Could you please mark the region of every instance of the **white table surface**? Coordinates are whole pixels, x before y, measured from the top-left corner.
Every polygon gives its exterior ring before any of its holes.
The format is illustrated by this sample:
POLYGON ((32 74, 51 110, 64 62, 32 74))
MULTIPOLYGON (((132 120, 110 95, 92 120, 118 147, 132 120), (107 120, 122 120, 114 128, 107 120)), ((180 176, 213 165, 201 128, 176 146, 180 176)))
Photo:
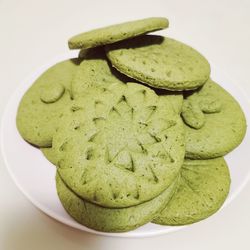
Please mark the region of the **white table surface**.
MULTIPOLYGON (((250 96, 250 83, 249 79, 250 63, 250 1, 246 0, 227 1, 223 0, 185 0, 166 1, 154 0, 149 1, 125 0, 104 1, 67 0, 21 0, 0 0, 0 114, 1 116, 5 105, 12 93, 24 78, 40 66, 57 55, 67 52, 67 39, 76 33, 96 27, 132 19, 136 19, 151 16, 167 16, 170 21, 170 28, 163 33, 189 44, 202 52, 210 62, 223 70, 243 88, 250 96)), ((8 175, 1 156, 0 157, 0 250, 37 250, 44 249, 48 250, 109 249, 187 249, 228 249, 250 250, 250 182, 240 194, 228 207, 206 220, 191 226, 181 231, 158 237, 139 239, 127 239, 104 237, 93 235, 76 230, 55 221, 38 210, 21 194, 8 175)))

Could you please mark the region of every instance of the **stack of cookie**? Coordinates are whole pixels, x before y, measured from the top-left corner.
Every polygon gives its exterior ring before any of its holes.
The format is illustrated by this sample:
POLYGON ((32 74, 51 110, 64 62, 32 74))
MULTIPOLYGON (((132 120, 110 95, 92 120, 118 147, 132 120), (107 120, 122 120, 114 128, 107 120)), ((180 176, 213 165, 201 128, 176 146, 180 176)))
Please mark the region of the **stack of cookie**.
POLYGON ((230 174, 223 156, 231 151, 241 143, 246 131, 246 121, 240 106, 230 94, 210 79, 210 67, 208 61, 198 52, 192 48, 171 38, 145 34, 168 27, 168 20, 164 18, 149 18, 98 29, 80 34, 68 40, 70 49, 80 49, 79 57, 58 63, 42 74, 24 95, 18 109, 17 118, 17 126, 21 135, 25 140, 41 149, 47 159, 57 167, 56 181, 57 191, 61 202, 67 212, 80 223, 95 230, 110 232, 121 232, 131 230, 149 222, 165 225, 181 225, 193 223, 208 217, 220 208, 228 195, 230 184, 230 174))

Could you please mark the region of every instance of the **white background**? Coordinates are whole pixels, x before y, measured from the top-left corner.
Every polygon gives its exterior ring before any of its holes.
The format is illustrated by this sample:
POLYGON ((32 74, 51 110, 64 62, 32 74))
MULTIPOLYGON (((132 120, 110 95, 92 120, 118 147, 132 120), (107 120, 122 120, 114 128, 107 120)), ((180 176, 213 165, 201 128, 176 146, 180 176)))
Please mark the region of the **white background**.
MULTIPOLYGON (((67 39, 76 33, 96 27, 123 21, 151 16, 167 16, 170 21, 170 28, 163 33, 191 45, 203 53, 211 63, 229 75, 245 92, 250 94, 250 82, 249 78, 250 64, 250 1, 244 0, 229 1, 211 0, 188 0, 162 1, 158 0, 146 1, 127 0, 101 1, 93 0, 89 1, 79 0, 42 0, 38 1, 26 0, 19 1, 9 0, 0 0, 0 117, 11 94, 25 77, 57 55, 67 52, 67 39)), ((193 225, 181 231, 158 237, 141 239, 125 239, 104 237, 93 235, 72 229, 57 222, 45 215, 28 202, 12 182, 0 156, 0 250, 37 250, 44 249, 49 250, 108 249, 155 249, 183 249, 187 250, 206 249, 234 249, 249 250, 250 244, 250 182, 235 200, 226 208, 205 221, 193 225)))

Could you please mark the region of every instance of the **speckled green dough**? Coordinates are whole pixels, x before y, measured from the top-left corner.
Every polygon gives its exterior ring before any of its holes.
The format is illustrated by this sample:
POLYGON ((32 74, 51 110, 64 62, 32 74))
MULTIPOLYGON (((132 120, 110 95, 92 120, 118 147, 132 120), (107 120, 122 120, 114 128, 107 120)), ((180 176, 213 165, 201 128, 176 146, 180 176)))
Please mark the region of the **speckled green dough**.
POLYGON ((219 99, 212 95, 207 93, 206 95, 199 95, 199 91, 197 91, 192 93, 184 100, 181 111, 182 118, 186 125, 190 126, 192 128, 196 129, 200 129, 205 123, 205 115, 203 114, 208 114, 217 113, 221 111, 222 107, 221 101, 219 99))
MULTIPOLYGON (((207 100, 208 95, 210 100, 217 99, 217 103, 214 101, 210 102, 210 108, 206 107, 210 114, 207 112, 205 115, 205 124, 199 129, 194 129, 187 125, 185 125, 186 139, 186 157, 193 159, 207 159, 222 156, 231 151, 240 144, 244 137, 246 130, 246 122, 244 114, 241 108, 237 102, 227 91, 211 80, 208 80, 204 86, 196 93, 193 99, 197 99, 197 103, 201 100, 207 100), (212 109, 216 113, 211 113, 212 109)), ((192 98, 192 94, 186 99, 192 98)))
POLYGON ((121 74, 111 67, 110 67, 103 49, 101 46, 100 48, 96 48, 81 52, 79 56, 84 59, 79 66, 75 75, 72 82, 72 94, 74 98, 77 98, 85 93, 86 89, 92 87, 100 87, 101 85, 105 85, 115 83, 115 82, 123 84, 131 79, 126 76, 121 74))
POLYGON ((65 87, 60 84, 61 83, 56 82, 55 83, 51 85, 51 83, 44 84, 40 91, 40 98, 42 102, 47 103, 53 103, 57 101, 61 98, 64 93, 65 89, 65 87))
POLYGON ((230 174, 226 163, 223 158, 215 158, 217 159, 203 160, 185 160, 184 164, 181 170, 181 175, 179 187, 165 208, 153 221, 155 223, 165 225, 181 225, 190 224, 199 221, 208 217, 217 211, 223 204, 228 194, 230 186, 230 174))
POLYGON ((122 232, 132 230, 149 222, 154 218, 156 214, 164 208, 173 194, 176 189, 178 183, 176 180, 170 185, 168 189, 164 190, 160 195, 153 199, 149 201, 136 206, 134 206, 127 208, 105 208, 86 201, 80 198, 66 186, 58 174, 57 173, 56 180, 57 191, 62 204, 67 212, 77 221, 82 224, 88 227, 99 231, 112 232, 122 232))
POLYGON ((61 62, 53 66, 43 73, 28 90, 23 97, 19 105, 18 111, 16 119, 18 129, 22 137, 29 142, 40 147, 46 147, 51 146, 52 136, 59 122, 59 118, 63 116, 65 109, 71 104, 70 91, 70 87, 72 78, 79 62, 78 58, 61 62))
MULTIPOLYGON (((80 50, 79 57, 84 59, 78 68, 78 69, 72 82, 72 95, 76 98, 84 94, 87 88, 92 87, 99 87, 102 85, 113 84, 111 83, 118 82, 123 83, 131 81, 132 79, 120 73, 110 66, 102 47, 92 49, 84 50, 80 50)), ((183 100, 183 96, 182 92, 175 92, 159 89, 154 89, 158 96, 163 96, 171 102, 174 109, 178 114, 179 112, 180 114, 183 100)))
POLYGON ((112 43, 126 39, 143 34, 153 31, 163 29, 168 27, 168 20, 165 18, 157 17, 148 18, 134 21, 122 23, 110 26, 89 31, 75 36, 68 40, 68 44, 70 49, 74 49, 85 48, 85 49, 99 46, 112 43))
POLYGON ((167 100, 171 103, 174 110, 177 114, 180 114, 182 109, 183 101, 183 95, 181 94, 167 94, 163 96, 163 98, 167 98, 167 100))
POLYGON ((53 165, 57 165, 58 161, 57 156, 58 155, 53 152, 53 148, 51 147, 47 147, 49 148, 41 148, 41 150, 43 154, 49 162, 50 161, 53 165))
MULTIPOLYGON (((197 98, 199 103, 200 108, 203 112, 208 114, 220 112, 222 110, 222 106, 221 101, 217 98, 211 95, 207 94, 207 95, 201 97, 203 98, 197 98)), ((192 98, 191 96, 190 98, 192 98)), ((195 97, 194 99, 196 99, 195 97)))
MULTIPOLYGON (((163 98, 165 98, 171 103, 174 110, 179 115, 182 109, 183 97, 182 93, 175 93, 163 90, 164 91, 157 91, 157 94, 163 98)), ((46 158, 53 164, 55 165, 59 164, 58 163, 57 155, 58 153, 59 152, 55 153, 52 148, 41 148, 41 150, 46 158)), ((87 76, 85 79, 84 77, 81 86, 79 83, 79 90, 78 92, 74 92, 76 93, 75 96, 77 98, 81 97, 81 95, 83 95, 87 89, 87 88, 84 87, 85 82, 84 79, 87 80, 87 76)), ((100 87, 101 86, 97 84, 97 86, 98 86, 100 87)))
POLYGON ((182 110, 181 114, 183 119, 186 124, 195 129, 200 129, 205 123, 205 116, 199 106, 198 103, 194 102, 191 100, 185 100, 183 103, 182 110))
POLYGON ((165 98, 171 103, 174 110, 177 114, 180 114, 182 110, 183 100, 183 92, 181 91, 170 91, 162 89, 150 88, 153 89, 159 97, 160 96, 161 96, 165 98))
POLYGON ((168 187, 176 177, 183 162, 184 150, 184 133, 180 116, 176 114, 167 99, 157 96, 151 89, 135 83, 122 84, 114 83, 104 88, 90 89, 84 97, 75 101, 71 115, 63 120, 62 124, 53 137, 53 148, 58 154, 58 170, 65 183, 82 198, 105 207, 127 207, 142 203, 155 197, 168 187))
POLYGON ((202 86, 209 77, 210 73, 210 66, 206 59, 198 52, 192 48, 180 42, 170 38, 150 35, 144 35, 106 46, 105 46, 108 58, 116 69, 132 78, 147 84, 153 87, 171 90, 185 90, 194 89, 202 86))

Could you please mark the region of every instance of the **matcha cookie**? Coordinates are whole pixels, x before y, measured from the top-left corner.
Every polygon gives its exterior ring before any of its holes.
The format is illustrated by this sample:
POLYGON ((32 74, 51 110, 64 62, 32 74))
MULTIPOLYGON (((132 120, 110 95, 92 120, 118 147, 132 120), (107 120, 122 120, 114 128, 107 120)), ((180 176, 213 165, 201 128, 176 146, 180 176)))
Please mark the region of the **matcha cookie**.
POLYGON ((190 224, 199 221, 208 217, 217 211, 223 204, 228 194, 230 186, 230 174, 226 163, 223 158, 216 158, 218 159, 202 160, 185 160, 184 164, 181 170, 181 175, 179 187, 165 208, 153 221, 155 224, 170 225, 181 225, 190 224))
POLYGON ((183 92, 181 91, 171 91, 160 89, 151 88, 156 92, 157 96, 158 95, 164 98, 165 98, 171 103, 174 110, 177 114, 180 114, 182 110, 183 100, 183 92))
POLYGON ((209 77, 210 73, 210 67, 208 61, 198 52, 192 48, 180 42, 170 38, 150 35, 144 35, 110 45, 106 46, 105 45, 108 58, 116 69, 126 75, 153 87, 176 91, 194 89, 202 86, 209 77))
POLYGON ((163 29, 168 27, 168 20, 165 18, 157 17, 148 18, 134 21, 127 22, 110 26, 89 31, 75 36, 69 39, 68 44, 70 49, 91 48, 107 44, 109 44, 126 39, 150 32, 163 29))
POLYGON ((61 177, 67 185, 82 198, 105 207, 128 207, 142 203, 155 197, 165 190, 178 175, 185 154, 183 124, 179 115, 175 113, 168 99, 157 96, 151 89, 135 83, 122 84, 114 83, 102 88, 90 88, 84 97, 75 100, 71 115, 64 117, 62 124, 53 137, 53 148, 58 155, 58 170, 61 177))
POLYGON ((47 147, 51 146, 52 136, 59 123, 60 118, 71 102, 70 89, 72 78, 79 63, 79 59, 74 59, 70 60, 64 61, 53 66, 43 73, 28 90, 23 97, 19 105, 16 121, 18 130, 23 138, 30 143, 40 147, 47 147))
POLYGON ((164 208, 173 194, 176 189, 178 181, 175 180, 171 185, 158 196, 151 200, 136 206, 134 206, 127 208, 105 208, 89 202, 82 199, 69 189, 64 183, 57 173, 56 180, 56 184, 58 195, 62 204, 67 212, 77 221, 82 224, 88 227, 99 231, 112 232, 122 232, 132 230, 151 221, 156 215, 160 211, 164 208))
POLYGON ((193 159, 204 159, 213 158, 225 155, 239 145, 243 139, 246 131, 246 122, 244 114, 241 108, 235 99, 225 90, 220 86, 211 80, 208 80, 204 86, 197 92, 191 93, 184 101, 182 115, 185 124, 186 144, 186 157, 193 159))
MULTIPOLYGON (((111 67, 108 61, 104 52, 103 47, 93 48, 95 49, 80 50, 79 57, 84 59, 78 68, 74 78, 72 82, 72 95, 76 98, 84 94, 87 88, 92 87, 100 87, 101 85, 105 85, 116 82, 121 83, 131 82, 132 79, 120 73, 115 69, 111 67)), ((159 89, 153 89, 156 93, 158 95, 166 97, 172 104, 174 109, 178 114, 179 112, 180 114, 183 100, 183 95, 181 91, 176 92, 159 89)))
POLYGON ((107 85, 111 83, 115 83, 115 82, 123 84, 131 79, 126 76, 121 74, 110 66, 107 60, 103 47, 93 48, 95 49, 82 50, 79 56, 84 59, 79 66, 75 75, 72 81, 72 94, 74 98, 77 98, 84 94, 87 88, 94 87, 99 87, 102 85, 107 85))
POLYGON ((46 157, 46 159, 54 165, 57 165, 58 160, 56 156, 58 156, 53 152, 53 148, 51 147, 47 147, 49 148, 40 148, 40 149, 45 157, 46 157))

